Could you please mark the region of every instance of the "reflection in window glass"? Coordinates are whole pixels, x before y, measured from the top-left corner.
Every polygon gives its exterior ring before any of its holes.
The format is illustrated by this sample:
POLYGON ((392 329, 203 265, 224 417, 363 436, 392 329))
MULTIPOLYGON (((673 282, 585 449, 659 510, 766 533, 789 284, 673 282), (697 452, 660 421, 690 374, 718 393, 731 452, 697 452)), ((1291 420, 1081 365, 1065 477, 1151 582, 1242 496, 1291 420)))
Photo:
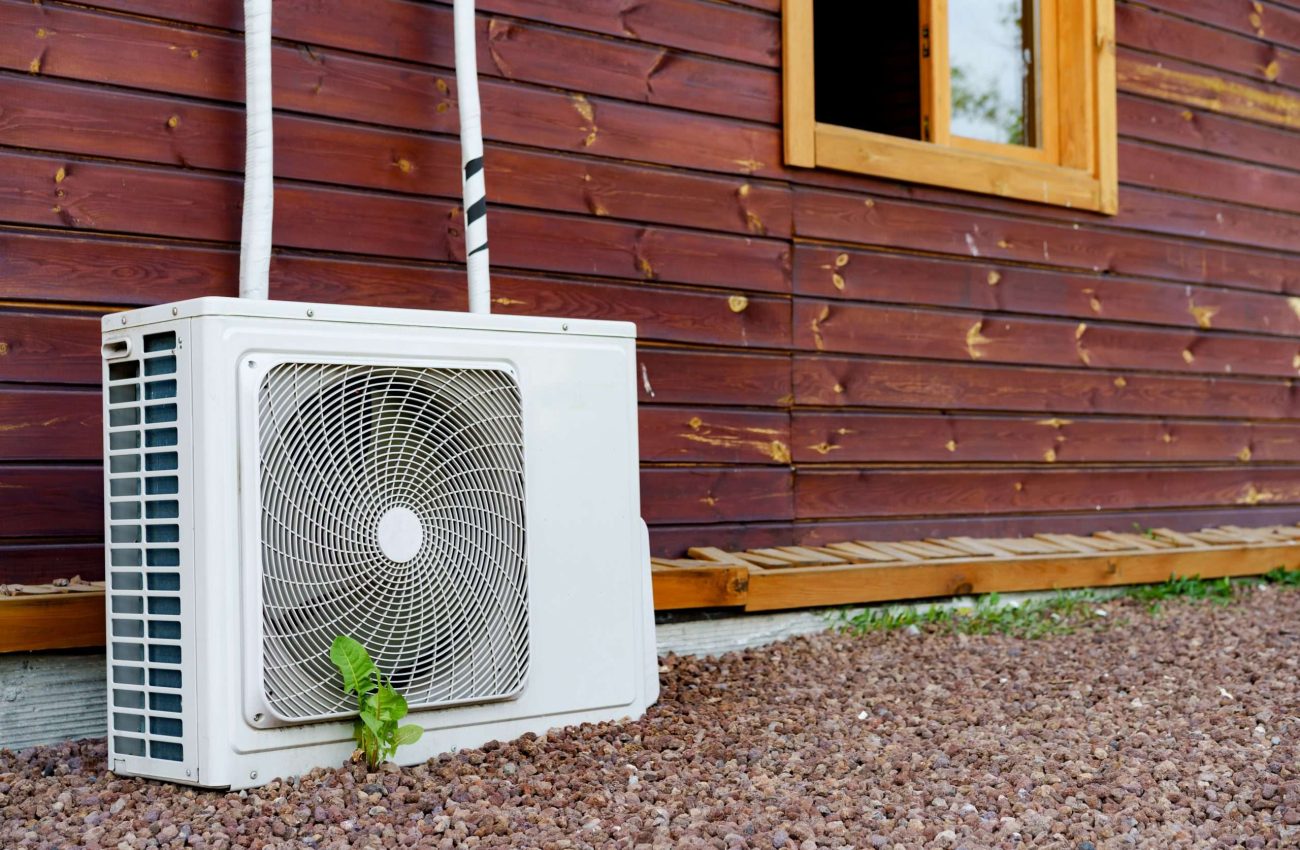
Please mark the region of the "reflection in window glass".
POLYGON ((951 95, 951 131, 953 135, 999 143, 1033 146, 1037 144, 1037 97, 1035 0, 948 0, 948 29, 951 95))

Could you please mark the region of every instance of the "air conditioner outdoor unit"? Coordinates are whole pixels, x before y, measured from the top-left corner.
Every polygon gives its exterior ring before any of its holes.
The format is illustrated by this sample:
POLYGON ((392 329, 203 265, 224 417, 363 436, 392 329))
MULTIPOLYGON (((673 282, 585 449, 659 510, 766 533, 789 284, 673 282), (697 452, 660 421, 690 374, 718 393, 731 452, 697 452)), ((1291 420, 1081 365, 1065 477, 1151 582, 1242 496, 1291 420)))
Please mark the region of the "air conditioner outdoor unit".
POLYGON ((411 705, 409 720, 425 728, 423 739, 397 753, 403 763, 421 762, 433 754, 564 725, 639 715, 658 695, 645 528, 639 514, 633 328, 630 324, 218 298, 205 298, 106 316, 103 326, 109 665, 109 767, 118 772, 207 786, 241 788, 343 761, 351 754, 354 707, 327 655, 339 633, 359 639, 411 705))

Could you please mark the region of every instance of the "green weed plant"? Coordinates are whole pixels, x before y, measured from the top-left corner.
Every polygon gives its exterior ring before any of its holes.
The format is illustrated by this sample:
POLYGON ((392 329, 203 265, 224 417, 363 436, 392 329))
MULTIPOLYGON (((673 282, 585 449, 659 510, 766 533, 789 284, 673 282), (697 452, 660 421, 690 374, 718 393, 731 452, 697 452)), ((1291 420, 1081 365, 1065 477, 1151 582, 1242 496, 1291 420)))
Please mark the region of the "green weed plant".
POLYGON ((330 648, 329 657, 342 675, 345 693, 357 695, 359 709, 354 728, 354 737, 372 770, 394 756, 399 746, 413 744, 420 739, 423 729, 417 724, 398 725, 408 712, 408 704, 404 697, 395 690, 374 664, 364 646, 351 637, 339 635, 335 638, 330 648))

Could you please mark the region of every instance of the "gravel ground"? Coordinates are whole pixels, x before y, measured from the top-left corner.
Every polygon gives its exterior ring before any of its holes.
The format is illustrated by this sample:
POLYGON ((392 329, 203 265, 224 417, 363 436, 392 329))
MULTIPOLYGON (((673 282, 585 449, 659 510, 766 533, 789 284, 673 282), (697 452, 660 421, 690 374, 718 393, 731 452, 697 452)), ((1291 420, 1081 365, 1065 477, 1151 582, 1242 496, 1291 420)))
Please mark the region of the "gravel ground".
POLYGON ((1041 640, 895 631, 854 638, 828 634, 710 660, 664 658, 662 700, 642 722, 581 727, 458 753, 412 768, 374 773, 356 764, 237 794, 201 792, 106 774, 104 743, 89 741, 0 755, 0 847, 490 847, 945 848, 1300 847, 1300 592, 1255 591, 1233 606, 1171 604, 1154 617, 1132 602, 1107 601, 1109 626, 1041 640))

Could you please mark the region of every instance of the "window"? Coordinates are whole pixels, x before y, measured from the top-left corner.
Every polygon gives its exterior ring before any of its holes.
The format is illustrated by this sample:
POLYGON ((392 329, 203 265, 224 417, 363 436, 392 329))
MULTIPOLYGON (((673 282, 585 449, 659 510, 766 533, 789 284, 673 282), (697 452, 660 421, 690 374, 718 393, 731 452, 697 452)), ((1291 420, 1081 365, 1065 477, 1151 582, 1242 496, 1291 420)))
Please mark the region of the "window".
POLYGON ((869 5, 835 0, 783 0, 785 155, 787 165, 828 168, 1114 214, 1117 206, 1113 0, 901 0, 869 5))

